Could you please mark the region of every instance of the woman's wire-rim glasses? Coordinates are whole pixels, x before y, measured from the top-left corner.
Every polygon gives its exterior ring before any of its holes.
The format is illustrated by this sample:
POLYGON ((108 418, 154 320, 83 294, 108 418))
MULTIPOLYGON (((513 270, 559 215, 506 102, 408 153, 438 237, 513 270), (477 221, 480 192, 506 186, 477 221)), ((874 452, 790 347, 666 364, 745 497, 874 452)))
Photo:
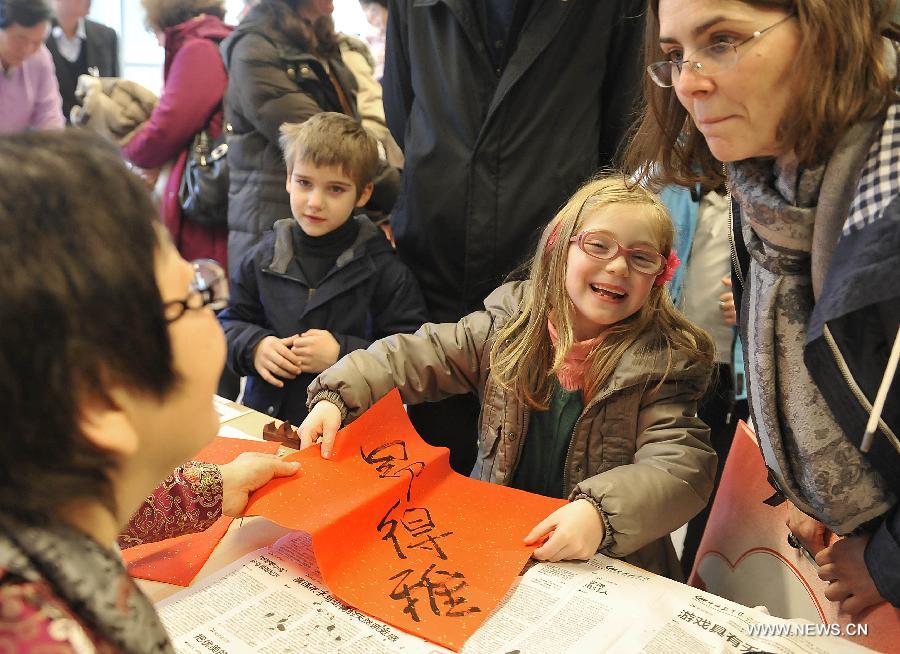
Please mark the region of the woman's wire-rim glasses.
POLYGON ((191 262, 194 274, 188 289, 188 295, 182 300, 175 300, 164 303, 163 307, 166 322, 171 323, 179 319, 189 310, 200 310, 207 307, 215 311, 226 308, 229 302, 229 293, 227 277, 223 268, 219 263, 211 259, 199 259, 191 262))
POLYGON ((657 275, 665 269, 666 259, 659 253, 653 250, 641 247, 633 248, 626 248, 610 235, 602 231, 594 230, 588 230, 575 235, 570 238, 570 243, 574 242, 586 254, 596 259, 604 261, 612 260, 621 255, 625 256, 626 261, 630 269, 638 273, 648 275, 657 275))
POLYGON ((738 48, 755 40, 790 19, 795 14, 789 14, 768 27, 756 31, 748 38, 738 43, 718 42, 694 51, 691 59, 675 60, 662 60, 649 65, 646 70, 654 83, 666 89, 675 85, 685 65, 695 73, 707 77, 712 77, 733 68, 737 63, 739 57, 738 48))

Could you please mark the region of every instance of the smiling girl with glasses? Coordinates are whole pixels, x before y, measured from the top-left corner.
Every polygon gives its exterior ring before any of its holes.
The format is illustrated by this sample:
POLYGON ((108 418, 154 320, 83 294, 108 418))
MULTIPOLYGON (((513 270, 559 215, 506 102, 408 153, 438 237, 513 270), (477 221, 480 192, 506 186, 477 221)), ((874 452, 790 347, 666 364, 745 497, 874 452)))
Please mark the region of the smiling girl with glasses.
POLYGON ((319 376, 310 388, 311 413, 299 430, 304 445, 323 435, 322 455, 329 456, 339 424, 353 419, 395 386, 410 404, 474 391, 482 400, 477 461, 471 477, 571 501, 522 535, 538 560, 585 559, 600 551, 674 578, 682 577, 669 535, 706 505, 715 463, 706 425, 695 417, 697 401, 706 390, 712 358, 711 339, 675 311, 664 285, 679 263, 671 250, 675 230, 659 198, 639 187, 628 189, 622 176, 591 180, 575 193, 546 228, 532 260, 529 281, 504 284, 485 299, 485 308, 454 324, 426 324, 417 334, 389 337, 350 354, 319 376))

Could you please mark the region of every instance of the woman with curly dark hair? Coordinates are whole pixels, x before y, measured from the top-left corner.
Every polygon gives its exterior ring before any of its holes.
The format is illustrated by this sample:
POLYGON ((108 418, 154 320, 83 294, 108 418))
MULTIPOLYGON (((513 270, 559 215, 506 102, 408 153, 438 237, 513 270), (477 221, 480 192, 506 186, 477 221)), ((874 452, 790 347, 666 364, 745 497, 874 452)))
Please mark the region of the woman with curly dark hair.
POLYGON ((219 52, 219 44, 233 29, 224 24, 225 9, 223 0, 141 0, 146 13, 145 23, 156 35, 165 52, 163 93, 158 105, 145 125, 125 147, 123 153, 127 160, 144 169, 155 170, 169 162, 174 162, 161 201, 162 219, 182 255, 187 259, 212 258, 224 263, 227 258, 227 228, 223 217, 222 226, 212 227, 191 222, 184 217, 179 203, 178 192, 189 148, 194 136, 205 128, 212 139, 219 136, 223 127, 222 102, 227 84, 227 77, 219 52))
POLYGON ((222 55, 229 73, 229 84, 225 103, 227 119, 233 129, 229 142, 228 158, 230 181, 228 218, 230 268, 235 269, 240 259, 278 219, 291 217, 288 193, 285 188, 286 170, 278 143, 279 129, 283 123, 300 123, 318 113, 328 111, 340 112, 358 118, 356 103, 356 82, 342 59, 331 16, 332 0, 261 0, 222 45, 222 55))

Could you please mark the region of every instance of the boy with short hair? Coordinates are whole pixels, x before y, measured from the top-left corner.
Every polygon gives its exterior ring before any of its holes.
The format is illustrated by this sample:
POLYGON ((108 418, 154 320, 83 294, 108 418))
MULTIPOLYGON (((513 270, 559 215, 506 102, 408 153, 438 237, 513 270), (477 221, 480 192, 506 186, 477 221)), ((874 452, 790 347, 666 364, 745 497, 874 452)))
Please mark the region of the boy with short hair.
POLYGON ((277 418, 299 424, 306 415, 306 388, 315 376, 350 351, 367 347, 372 341, 394 333, 413 332, 426 320, 426 311, 418 283, 407 267, 400 261, 383 234, 365 215, 352 215, 368 201, 378 163, 377 142, 357 121, 343 114, 323 112, 300 124, 283 124, 280 141, 288 171, 286 184, 293 218, 280 220, 242 259, 232 280, 232 305, 218 315, 228 340, 228 366, 247 379, 243 400, 246 405, 277 418))

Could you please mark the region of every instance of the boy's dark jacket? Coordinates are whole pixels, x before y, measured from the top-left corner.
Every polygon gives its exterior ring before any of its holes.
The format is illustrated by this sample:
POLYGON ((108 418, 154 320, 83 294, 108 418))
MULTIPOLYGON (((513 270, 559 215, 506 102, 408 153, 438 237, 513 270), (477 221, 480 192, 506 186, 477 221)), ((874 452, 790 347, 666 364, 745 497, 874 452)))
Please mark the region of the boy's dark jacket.
POLYGON ((255 346, 266 336, 286 337, 312 329, 329 330, 340 345, 339 357, 357 349, 366 348, 374 340, 395 333, 412 333, 426 321, 425 305, 417 282, 407 267, 399 260, 382 232, 366 216, 356 216, 360 231, 353 245, 338 256, 336 263, 317 288, 311 290, 294 255, 292 231, 301 229, 293 219, 279 220, 260 242, 243 257, 232 280, 231 306, 219 314, 228 344, 228 364, 237 374, 248 377, 243 401, 247 406, 297 425, 306 415, 306 388, 316 375, 304 373, 293 380, 285 380, 284 388, 279 389, 262 380, 252 365, 255 346))

